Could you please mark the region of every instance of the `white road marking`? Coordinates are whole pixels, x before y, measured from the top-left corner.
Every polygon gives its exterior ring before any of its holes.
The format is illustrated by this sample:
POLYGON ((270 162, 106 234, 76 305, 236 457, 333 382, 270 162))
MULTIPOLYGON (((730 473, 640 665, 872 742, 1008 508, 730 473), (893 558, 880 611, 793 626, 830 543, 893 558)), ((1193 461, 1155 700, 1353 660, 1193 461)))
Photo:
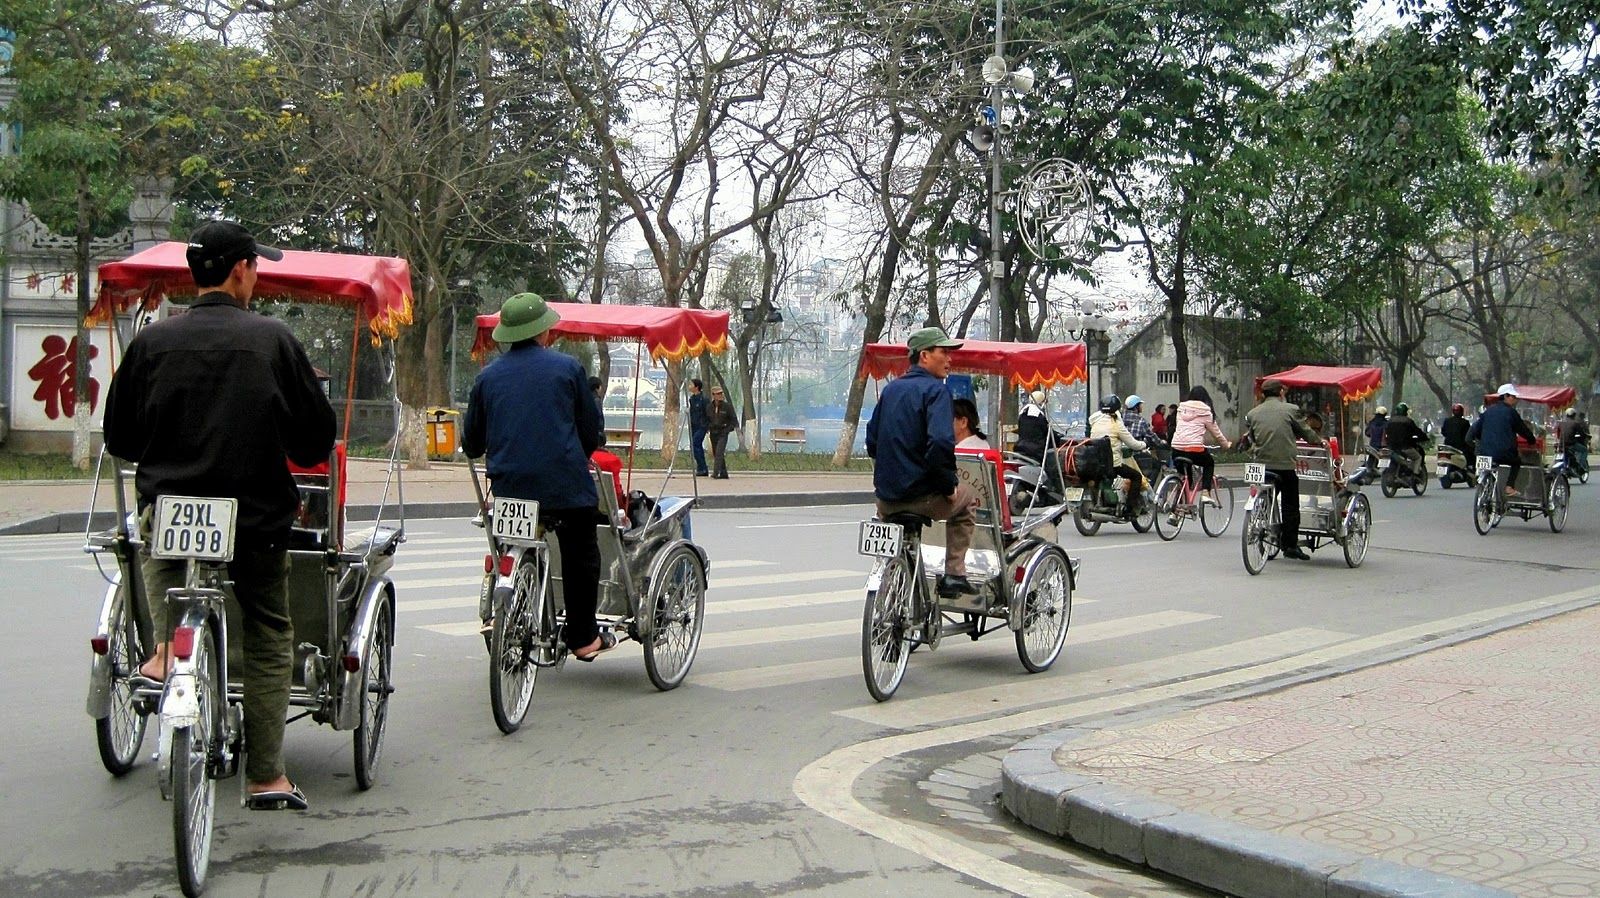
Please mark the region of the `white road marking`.
MULTIPOLYGON (((723 601, 708 600, 706 610, 707 616, 800 607, 812 607, 849 602, 854 603, 861 600, 861 593, 858 589, 833 592, 825 592, 723 601)), ((405 612, 418 612, 453 609, 476 608, 478 603, 477 596, 430 600, 400 600, 400 611, 405 612)), ((478 579, 473 577, 466 585, 477 585, 478 579)))
POLYGON ((753 529, 782 529, 818 527, 858 526, 860 522, 852 521, 773 524, 749 525, 736 525, 736 529, 744 530, 753 529))
POLYGON ((969 876, 1023 896, 1051 898, 1085 898, 1086 894, 1036 873, 989 856, 961 842, 904 820, 870 810, 854 795, 854 784, 862 773, 886 759, 917 750, 1028 729, 1060 724, 1070 719, 1100 714, 1244 683, 1357 656, 1363 653, 1400 645, 1443 632, 1479 625, 1507 616, 1595 598, 1596 591, 1591 588, 1426 623, 1414 627, 1344 643, 1277 661, 1187 681, 959 725, 896 735, 848 746, 826 755, 804 768, 794 780, 793 791, 806 804, 823 815, 969 876))
MULTIPOLYGON (((482 557, 463 556, 457 570, 472 571, 471 574, 440 578, 420 579, 405 577, 393 577, 397 588, 408 591, 443 588, 478 588, 482 577, 482 557)), ((718 568, 738 568, 774 565, 778 562, 759 560, 732 560, 712 563, 718 568)), ((422 570, 436 571, 445 566, 438 563, 415 565, 398 564, 390 569, 391 574, 422 570)), ((747 585, 733 582, 733 578, 714 578, 711 584, 716 587, 747 585)), ((786 575, 775 575, 769 582, 785 582, 805 576, 805 574, 790 574, 786 575)), ((440 604, 440 608, 452 606, 440 604)))
POLYGON ((0 561, 20 563, 49 562, 80 561, 90 557, 90 553, 82 551, 77 552, 49 554, 13 553, 0 554, 0 561))

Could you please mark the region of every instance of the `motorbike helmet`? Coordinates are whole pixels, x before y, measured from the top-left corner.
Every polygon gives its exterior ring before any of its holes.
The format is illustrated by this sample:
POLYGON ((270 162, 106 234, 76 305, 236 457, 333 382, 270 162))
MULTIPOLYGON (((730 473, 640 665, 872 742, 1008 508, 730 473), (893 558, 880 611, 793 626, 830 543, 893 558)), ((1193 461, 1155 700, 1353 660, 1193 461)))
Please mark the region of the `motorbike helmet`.
POLYGON ((1408 416, 1410 411, 1408 403, 1400 402, 1395 406, 1394 413, 1397 416, 1408 416))
POLYGON ((1388 414, 1388 410, 1387 407, 1379 405, 1375 410, 1375 414, 1380 416, 1384 416, 1388 414))
POLYGON ((1133 409, 1140 408, 1143 402, 1142 398, 1137 394, 1132 394, 1125 400, 1123 404, 1126 409, 1133 409))
POLYGON ((1101 412, 1112 413, 1118 412, 1122 407, 1122 401, 1120 397, 1115 394, 1108 394, 1103 396, 1099 404, 1099 409, 1101 412))
POLYGON ((1459 403, 1456 403, 1451 406, 1451 413, 1456 416, 1463 416, 1465 413, 1465 408, 1463 404, 1459 403))
POLYGON ((1575 408, 1568 408, 1564 413, 1564 417, 1569 418, 1576 418, 1577 413, 1575 408))

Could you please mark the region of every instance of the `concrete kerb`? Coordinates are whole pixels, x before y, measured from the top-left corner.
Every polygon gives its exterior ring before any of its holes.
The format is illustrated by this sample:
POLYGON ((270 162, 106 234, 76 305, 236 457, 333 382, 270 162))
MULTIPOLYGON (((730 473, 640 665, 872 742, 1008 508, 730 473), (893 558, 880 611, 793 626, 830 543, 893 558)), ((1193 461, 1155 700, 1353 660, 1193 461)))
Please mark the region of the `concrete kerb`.
POLYGON ((1279 898, 1286 895, 1321 898, 1509 898, 1511 893, 1450 877, 1248 827, 1208 815, 1193 813, 1096 779, 1063 771, 1053 759, 1057 749, 1087 736, 1087 730, 1065 730, 1034 737, 1011 749, 1002 764, 1002 801, 1010 813, 1029 826, 1126 861, 1242 898, 1279 898))

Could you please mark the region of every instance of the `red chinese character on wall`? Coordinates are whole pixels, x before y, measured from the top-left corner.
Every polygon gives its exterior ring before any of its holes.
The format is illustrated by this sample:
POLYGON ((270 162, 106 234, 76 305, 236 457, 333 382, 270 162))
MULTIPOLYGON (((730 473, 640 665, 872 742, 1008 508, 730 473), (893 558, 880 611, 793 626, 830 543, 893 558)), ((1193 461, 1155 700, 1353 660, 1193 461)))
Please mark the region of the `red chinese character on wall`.
MULTIPOLYGON (((44 403, 46 416, 52 420, 74 416, 76 397, 76 367, 77 339, 68 340, 58 335, 49 335, 41 341, 42 358, 28 370, 29 378, 40 383, 32 398, 44 403)), ((99 384, 98 379, 89 376, 88 394, 91 413, 97 407, 99 384)), ((98 348, 90 345, 87 353, 91 360, 98 355, 98 348)))

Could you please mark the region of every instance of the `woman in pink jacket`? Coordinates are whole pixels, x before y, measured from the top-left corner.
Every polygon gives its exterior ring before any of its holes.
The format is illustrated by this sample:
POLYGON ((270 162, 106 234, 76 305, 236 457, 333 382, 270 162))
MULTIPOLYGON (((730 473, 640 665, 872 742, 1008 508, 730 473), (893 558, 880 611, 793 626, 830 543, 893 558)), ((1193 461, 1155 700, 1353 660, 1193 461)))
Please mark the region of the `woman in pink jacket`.
POLYGON ((1232 444, 1216 424, 1210 394, 1201 386, 1196 385, 1190 391, 1186 400, 1176 406, 1176 425, 1171 441, 1174 459, 1185 458, 1194 464, 1202 473, 1202 489, 1212 489, 1215 463, 1207 446, 1208 436, 1225 448, 1231 448, 1232 444))

